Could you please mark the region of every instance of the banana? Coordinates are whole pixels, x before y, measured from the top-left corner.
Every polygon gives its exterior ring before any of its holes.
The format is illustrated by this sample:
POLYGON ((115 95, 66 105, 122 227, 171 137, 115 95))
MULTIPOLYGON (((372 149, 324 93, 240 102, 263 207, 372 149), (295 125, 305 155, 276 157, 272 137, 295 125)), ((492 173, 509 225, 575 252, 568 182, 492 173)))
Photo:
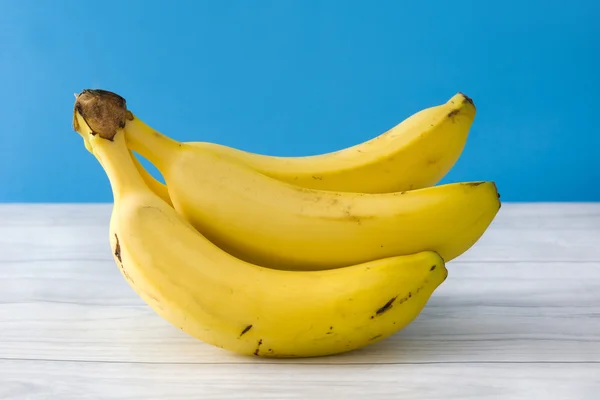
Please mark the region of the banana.
POLYGON ((500 208, 499 196, 494 182, 477 182, 455 183, 403 192, 377 194, 325 191, 304 188, 281 181, 263 174, 242 163, 205 148, 178 142, 152 129, 131 112, 125 126, 126 138, 129 147, 147 159, 158 168, 165 179, 172 204, 179 213, 215 244, 239 258, 269 267, 296 270, 319 270, 344 266, 377 259, 429 250, 437 251, 447 262, 466 252, 485 232, 500 208))
POLYGON ((261 267, 236 258, 219 248, 196 230, 162 199, 149 189, 135 165, 127 148, 123 130, 124 120, 129 114, 124 108, 124 100, 110 92, 98 91, 83 91, 76 100, 73 125, 75 130, 87 138, 91 151, 105 171, 110 182, 114 200, 110 223, 109 236, 115 262, 119 267, 122 275, 135 292, 159 315, 188 334, 206 343, 240 354, 279 358, 323 356, 359 349, 387 338, 412 322, 420 313, 437 287, 446 279, 448 272, 440 256, 431 251, 382 259, 327 271, 285 271, 261 267))
MULTIPOLYGON (((241 162, 268 176, 306 188, 347 192, 374 193, 384 193, 424 188, 437 184, 450 170, 455 164, 463 151, 476 111, 473 101, 462 93, 457 93, 444 104, 426 108, 414 114, 384 133, 363 143, 331 153, 300 157, 279 157, 248 152, 215 143, 203 142, 190 142, 185 144, 209 150, 241 162)), ((163 197, 168 195, 168 191, 162 183, 155 181, 152 188, 163 197)), ((152 129, 138 121, 140 128, 152 129)))

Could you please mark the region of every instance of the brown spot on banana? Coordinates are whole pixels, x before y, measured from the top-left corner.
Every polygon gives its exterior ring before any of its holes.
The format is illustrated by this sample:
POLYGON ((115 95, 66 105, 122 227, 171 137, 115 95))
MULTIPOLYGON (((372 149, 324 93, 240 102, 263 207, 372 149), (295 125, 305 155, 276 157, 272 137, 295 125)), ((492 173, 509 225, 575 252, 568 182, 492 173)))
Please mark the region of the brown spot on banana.
POLYGON ((395 296, 386 302, 383 306, 376 310, 376 315, 380 315, 385 312, 391 308, 392 308, 393 302, 396 300, 397 296, 395 296))
POLYGON ((468 103, 474 106, 475 106, 474 101, 469 97, 463 93, 462 92, 458 92, 464 97, 463 101, 463 105, 464 103, 468 103))
POLYGON ((116 233, 114 234, 116 242, 114 252, 115 257, 116 257, 119 262, 119 267, 121 270, 126 279, 132 283, 133 285, 134 281, 124 268, 122 261, 121 249, 118 237, 116 233))
POLYGON ((480 181, 476 182, 468 182, 460 183, 465 186, 476 187, 485 183, 487 183, 484 181, 480 181))
POLYGON ((254 352, 254 355, 257 356, 259 355, 260 347, 262 344, 262 339, 259 339, 258 344, 257 342, 257 347, 254 352))
POLYGON ((459 114, 460 112, 460 110, 459 109, 455 109, 448 113, 447 117, 453 120, 455 116, 459 114))
POLYGON ((249 325, 245 327, 241 332, 239 336, 240 337, 242 336, 252 329, 253 325, 249 325))
POLYGON ((117 235, 116 233, 114 234, 116 241, 114 252, 115 257, 117 258, 120 263, 122 263, 121 254, 121 250, 119 240, 117 235))

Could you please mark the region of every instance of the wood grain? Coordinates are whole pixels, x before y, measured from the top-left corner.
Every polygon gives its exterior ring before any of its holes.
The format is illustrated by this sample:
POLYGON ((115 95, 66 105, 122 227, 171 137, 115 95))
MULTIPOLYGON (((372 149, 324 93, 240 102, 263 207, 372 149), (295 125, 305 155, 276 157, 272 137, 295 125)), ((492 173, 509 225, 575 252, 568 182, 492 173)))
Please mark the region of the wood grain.
POLYGON ((428 399, 597 399, 600 387, 600 251, 600 204, 505 204, 489 231, 471 250, 448 265, 449 277, 434 294, 424 311, 411 325, 388 340, 351 353, 315 359, 269 360, 238 356, 194 340, 155 315, 125 283, 113 262, 107 239, 111 205, 0 205, 0 399, 108 399, 143 398, 147 399, 326 398, 364 398, 367 393, 377 398, 428 399))
POLYGON ((300 399, 323 400, 362 400, 366 399, 415 400, 596 400, 600 389, 600 364, 452 364, 407 365, 399 364, 342 365, 317 365, 299 364, 283 366, 271 364, 261 365, 234 365, 91 363, 21 361, 0 361, 0 397, 4 400, 45 400, 49 399, 72 400, 142 399, 147 400, 227 400, 268 399, 277 400, 300 399))

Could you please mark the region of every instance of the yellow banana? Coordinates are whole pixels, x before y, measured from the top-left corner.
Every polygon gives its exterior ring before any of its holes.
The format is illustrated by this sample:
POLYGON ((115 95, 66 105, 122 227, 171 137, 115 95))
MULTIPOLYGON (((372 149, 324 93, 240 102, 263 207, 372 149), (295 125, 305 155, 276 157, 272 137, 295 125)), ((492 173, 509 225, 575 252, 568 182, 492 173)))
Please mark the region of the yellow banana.
MULTIPOLYGON (((218 144, 206 142, 189 142, 185 144, 207 149, 241 162, 271 177, 306 188, 347 192, 382 193, 411 190, 432 186, 439 182, 453 167, 463 151, 476 111, 473 101, 462 93, 457 93, 444 104, 426 108, 412 115, 388 131, 368 141, 336 152, 302 157, 281 157, 265 155, 248 152, 218 144)), ((162 183, 155 181, 152 188, 163 197, 168 197, 168 191, 162 183)), ((138 121, 141 129, 143 121, 138 121)), ((142 126, 147 130, 152 130, 147 126, 142 126)))
POLYGON ((128 146, 156 166, 166 181, 173 206, 201 232, 220 247, 244 260, 275 268, 314 270, 334 268, 381 258, 430 250, 436 251, 448 262, 468 250, 483 234, 498 212, 500 204, 494 182, 455 183, 410 191, 379 194, 325 191, 304 188, 269 177, 241 163, 208 148, 178 142, 152 129, 132 114, 125 127, 128 146))
POLYGON ((110 223, 110 242, 116 263, 127 282, 155 312, 188 334, 212 345, 241 354, 268 357, 303 357, 328 355, 357 349, 382 340, 403 328, 417 317, 434 291, 448 277, 444 261, 435 252, 427 251, 405 256, 393 257, 327 271, 284 271, 262 267, 242 261, 220 249, 197 231, 169 205, 148 188, 136 167, 127 148, 122 127, 127 114, 120 97, 104 91, 83 91, 76 100, 74 115, 74 129, 88 138, 89 146, 106 172, 112 187, 114 202, 110 223))

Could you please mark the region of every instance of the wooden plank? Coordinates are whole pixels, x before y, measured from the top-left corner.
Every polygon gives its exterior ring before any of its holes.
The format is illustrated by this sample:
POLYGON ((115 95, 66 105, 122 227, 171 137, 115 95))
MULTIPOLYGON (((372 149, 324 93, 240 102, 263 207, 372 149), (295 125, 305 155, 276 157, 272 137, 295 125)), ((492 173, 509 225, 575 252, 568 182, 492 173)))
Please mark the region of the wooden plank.
MULTIPOLYGON (((418 319, 407 328, 388 340, 356 352, 328 358, 328 362, 343 363, 406 362, 543 361, 600 361, 600 263, 455 263, 449 263, 449 277, 434 295, 418 319)), ((196 341, 161 319, 139 299, 122 278, 112 261, 4 262, 0 271, 0 356, 12 358, 103 361, 217 363, 222 362, 264 362, 255 358, 239 357, 196 341)), ((318 362, 315 358, 299 362, 318 362)))
POLYGON ((159 318, 137 297, 122 278, 112 260, 107 240, 111 205, 0 205, 0 399, 191 399, 204 398, 227 399, 246 398, 277 399, 362 399, 369 395, 379 399, 585 399, 596 400, 600 387, 600 257, 596 254, 600 241, 600 204, 574 204, 505 204, 494 224, 472 250, 448 265, 449 277, 435 293, 418 320, 388 340, 352 353, 314 359, 272 360, 238 356, 196 341, 159 318))
POLYGON ((248 399, 262 399, 285 400, 289 399, 340 400, 364 399, 417 400, 540 400, 544 399, 579 400, 596 400, 600 391, 600 364, 544 364, 433 364, 425 365, 403 364, 371 365, 304 365, 300 364, 228 365, 144 364, 13 361, 0 361, 0 398, 7 400, 76 400, 143 399, 147 400, 248 399))

